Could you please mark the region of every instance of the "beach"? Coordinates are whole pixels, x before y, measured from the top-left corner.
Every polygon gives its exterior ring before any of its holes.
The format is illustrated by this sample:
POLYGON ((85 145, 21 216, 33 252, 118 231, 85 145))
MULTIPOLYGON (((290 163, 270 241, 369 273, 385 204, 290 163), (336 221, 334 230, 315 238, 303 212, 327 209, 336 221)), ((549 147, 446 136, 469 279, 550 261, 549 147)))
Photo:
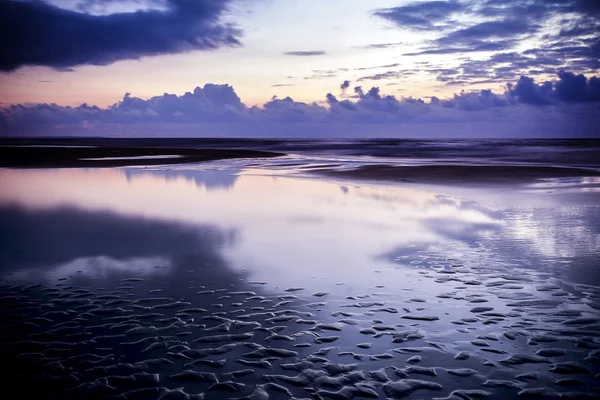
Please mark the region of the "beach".
POLYGON ((77 142, 3 143, 0 173, 0 310, 3 326, 0 338, 0 353, 11 369, 2 375, 3 384, 26 398, 187 399, 303 399, 389 398, 393 399, 546 398, 577 399, 598 398, 600 363, 600 230, 600 177, 590 146, 577 143, 531 144, 532 151, 515 154, 509 147, 482 145, 465 152, 455 142, 440 150, 427 143, 313 143, 284 141, 171 143, 81 143, 77 142))
POLYGON ((283 154, 253 150, 174 148, 137 147, 83 146, 64 147, 58 146, 1 146, 0 151, 0 167, 25 168, 102 168, 132 166, 139 165, 143 166, 194 163, 225 159, 240 158, 261 158, 281 156, 283 154))

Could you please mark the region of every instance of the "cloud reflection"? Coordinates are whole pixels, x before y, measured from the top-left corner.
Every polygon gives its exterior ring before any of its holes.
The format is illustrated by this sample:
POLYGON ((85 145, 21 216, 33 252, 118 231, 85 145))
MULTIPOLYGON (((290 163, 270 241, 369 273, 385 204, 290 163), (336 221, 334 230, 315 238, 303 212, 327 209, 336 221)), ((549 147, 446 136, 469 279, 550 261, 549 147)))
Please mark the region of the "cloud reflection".
POLYGON ((105 256, 94 256, 77 258, 65 263, 54 266, 20 270, 12 273, 12 278, 28 280, 44 278, 50 280, 57 280, 75 276, 79 276, 96 279, 105 279, 117 275, 132 275, 137 277, 144 276, 165 276, 172 272, 172 261, 168 258, 158 257, 118 259, 105 256))
MULTIPOLYGON (((532 193, 509 189, 495 192, 487 188, 476 188, 457 197, 439 195, 450 190, 442 187, 368 185, 347 187, 340 191, 340 183, 286 176, 264 176, 257 170, 238 175, 229 190, 205 190, 202 172, 189 165, 190 179, 173 179, 177 172, 154 170, 150 173, 125 173, 121 170, 0 170, 0 204, 20 204, 21 208, 5 213, 4 219, 27 213, 31 221, 28 230, 37 233, 26 241, 30 249, 41 249, 11 262, 64 264, 79 258, 108 256, 117 260, 167 256, 184 264, 180 255, 193 253, 215 258, 221 254, 221 263, 239 272, 247 271, 252 280, 266 281, 275 286, 313 286, 316 281, 344 281, 357 287, 380 283, 374 271, 396 266, 394 249, 405 249, 415 245, 443 254, 458 255, 471 265, 484 263, 474 248, 493 253, 501 262, 527 258, 532 266, 539 257, 574 260, 597 260, 598 239, 598 205, 572 208, 561 199, 536 191, 532 193), (102 229, 107 224, 113 224, 101 233, 85 233, 88 228, 102 229), (540 211, 534 213, 522 204, 536 204, 540 211), (55 238, 73 237, 72 242, 55 243, 55 238), (79 210, 61 209, 65 204, 76 205, 79 210), (468 197, 486 199, 479 203, 462 199, 468 197), (495 208, 484 206, 492 202, 495 208)), ((184 262, 192 269, 199 263, 192 258, 184 262)), ((554 264, 540 266, 554 272, 554 264)), ((17 244, 6 242, 9 248, 17 248, 17 244)))
POLYGON ((123 170, 128 180, 131 181, 136 177, 142 175, 153 175, 158 176, 168 181, 176 181, 180 179, 194 183, 198 188, 202 187, 208 190, 231 190, 234 186, 238 178, 237 174, 242 170, 230 168, 226 170, 216 169, 207 170, 178 168, 176 167, 169 169, 154 169, 147 167, 143 168, 130 168, 123 170))
MULTIPOLYGON (((125 215, 109 211, 93 211, 65 206, 47 209, 35 210, 13 205, 2 205, 0 209, 0 240, 4 249, 0 254, 0 267, 3 273, 32 270, 35 275, 41 272, 48 277, 59 278, 79 273, 89 277, 105 277, 111 274, 164 275, 171 272, 179 258, 196 255, 199 265, 214 263, 224 264, 221 253, 223 248, 234 243, 236 239, 235 232, 222 230, 209 226, 200 226, 137 216, 125 215)), ((27 276, 27 272, 22 272, 16 276, 27 276)))

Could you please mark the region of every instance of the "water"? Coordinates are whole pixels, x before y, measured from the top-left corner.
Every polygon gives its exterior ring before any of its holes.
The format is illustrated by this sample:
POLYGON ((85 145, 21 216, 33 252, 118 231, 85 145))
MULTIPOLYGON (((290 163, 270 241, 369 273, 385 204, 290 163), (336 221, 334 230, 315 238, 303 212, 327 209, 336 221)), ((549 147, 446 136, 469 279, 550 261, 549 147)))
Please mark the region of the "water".
POLYGON ((600 207, 597 178, 573 178, 542 181, 532 185, 456 187, 329 180, 308 172, 305 167, 322 163, 322 159, 350 157, 359 163, 363 154, 303 152, 276 160, 243 160, 163 167, 91 169, 0 170, 0 302, 3 325, 0 338, 4 367, 3 384, 28 398, 189 398, 202 392, 207 399, 237 398, 252 395, 256 398, 402 398, 512 398, 532 396, 539 387, 544 398, 593 398, 598 391, 600 311, 600 207))

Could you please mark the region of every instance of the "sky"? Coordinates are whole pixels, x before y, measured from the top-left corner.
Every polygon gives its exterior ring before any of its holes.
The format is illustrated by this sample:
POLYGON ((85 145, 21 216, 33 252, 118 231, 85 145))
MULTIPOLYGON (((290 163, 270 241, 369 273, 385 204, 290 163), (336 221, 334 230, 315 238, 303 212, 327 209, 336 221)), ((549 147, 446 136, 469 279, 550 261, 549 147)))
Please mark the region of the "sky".
POLYGON ((371 137, 390 136, 598 137, 600 117, 600 0, 587 0, 126 0, 0 0, 0 135, 217 136, 371 137))

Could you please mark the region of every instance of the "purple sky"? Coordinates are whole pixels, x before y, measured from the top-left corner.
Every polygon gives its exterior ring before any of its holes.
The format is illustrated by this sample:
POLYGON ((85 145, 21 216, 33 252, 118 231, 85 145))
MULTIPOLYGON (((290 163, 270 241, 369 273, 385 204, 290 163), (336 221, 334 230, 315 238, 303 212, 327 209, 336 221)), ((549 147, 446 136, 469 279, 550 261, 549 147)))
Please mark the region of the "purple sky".
POLYGON ((600 78, 595 78, 600 68, 600 3, 596 0, 493 0, 406 1, 400 0, 228 0, 49 0, 45 1, 7 0, 0 1, 0 136, 51 135, 298 137, 600 137, 600 78))

